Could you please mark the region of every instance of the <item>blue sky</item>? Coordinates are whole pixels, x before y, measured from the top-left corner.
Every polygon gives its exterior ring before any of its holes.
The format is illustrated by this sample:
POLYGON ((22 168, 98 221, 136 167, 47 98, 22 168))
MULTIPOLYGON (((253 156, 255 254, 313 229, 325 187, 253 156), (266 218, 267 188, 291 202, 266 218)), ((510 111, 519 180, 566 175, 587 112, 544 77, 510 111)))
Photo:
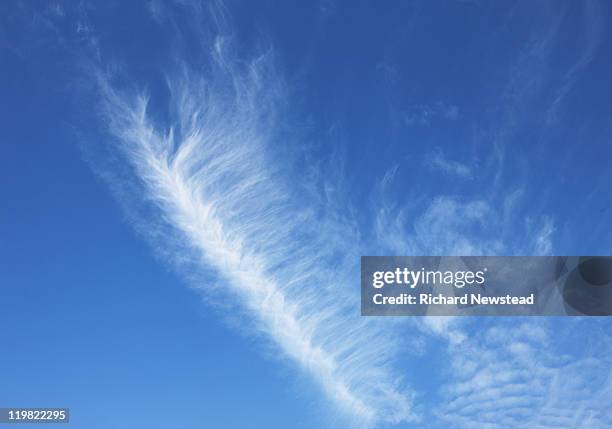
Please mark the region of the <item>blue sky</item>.
POLYGON ((611 324, 606 318, 454 319, 428 318, 364 318, 359 316, 359 255, 578 255, 609 255, 612 236, 612 111, 611 6, 603 1, 570 2, 548 1, 340 2, 325 0, 317 2, 3 2, 0 6, 0 144, 0 182, 5 203, 0 213, 0 336, 0 406, 69 406, 74 428, 334 428, 338 427, 457 428, 612 428, 611 324))

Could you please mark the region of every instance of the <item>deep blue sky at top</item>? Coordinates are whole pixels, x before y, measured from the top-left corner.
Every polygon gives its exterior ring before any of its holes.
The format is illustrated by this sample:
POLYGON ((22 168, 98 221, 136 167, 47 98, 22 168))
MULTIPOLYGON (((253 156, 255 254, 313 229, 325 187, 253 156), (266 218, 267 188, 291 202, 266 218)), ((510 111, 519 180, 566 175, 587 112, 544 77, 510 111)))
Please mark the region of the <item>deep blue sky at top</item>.
MULTIPOLYGON (((79 3, 7 1, 0 4, 0 180, 3 206, 0 210, 0 402, 0 406, 70 406, 75 428, 320 427, 325 419, 311 410, 319 406, 319 392, 306 380, 296 380, 290 367, 280 371, 277 363, 226 324, 153 255, 149 247, 133 231, 105 184, 91 171, 82 144, 102 144, 108 137, 101 131, 90 66, 121 67, 139 79, 122 83, 150 90, 163 111, 163 74, 172 69, 172 57, 205 57, 188 34, 180 45, 170 36, 177 31, 163 17, 171 9, 178 22, 188 14, 181 6, 134 2, 85 2, 79 3)), ((607 3, 443 1, 344 2, 325 0, 316 2, 289 1, 229 2, 238 58, 271 48, 288 93, 283 120, 294 140, 305 142, 312 163, 338 163, 347 184, 348 196, 373 253, 389 253, 391 248, 376 244, 372 224, 381 200, 377 193, 385 175, 394 172, 386 197, 417 219, 439 196, 451 196, 458 204, 484 200, 489 223, 464 226, 478 238, 503 240, 502 253, 523 253, 533 248, 522 244, 548 224, 554 232, 550 238, 553 254, 610 254, 612 240, 612 59, 611 8, 607 3)), ((426 391, 436 380, 417 380, 426 391)), ((409 220, 405 226, 406 235, 414 232, 409 220)))

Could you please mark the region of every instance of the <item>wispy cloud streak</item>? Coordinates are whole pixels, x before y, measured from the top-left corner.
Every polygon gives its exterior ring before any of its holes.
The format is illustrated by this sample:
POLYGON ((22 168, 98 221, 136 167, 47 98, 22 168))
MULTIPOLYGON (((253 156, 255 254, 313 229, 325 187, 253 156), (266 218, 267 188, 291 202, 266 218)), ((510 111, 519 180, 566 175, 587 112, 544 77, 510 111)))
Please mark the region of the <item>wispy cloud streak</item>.
MULTIPOLYGON (((101 74, 100 83, 106 122, 117 148, 127 161, 144 198, 164 220, 166 230, 148 231, 157 246, 181 249, 179 254, 165 251, 176 259, 188 261, 203 272, 212 268, 221 277, 229 293, 219 292, 221 296, 238 301, 247 319, 288 357, 313 376, 333 400, 360 424, 371 425, 381 421, 396 422, 415 420, 410 394, 403 390, 390 366, 396 342, 371 319, 358 317, 357 290, 350 290, 349 273, 357 260, 359 235, 351 220, 334 211, 324 198, 309 198, 310 183, 289 184, 287 172, 291 168, 278 162, 270 145, 277 122, 275 105, 282 102, 282 87, 271 69, 271 55, 262 55, 247 64, 239 65, 228 53, 226 39, 217 38, 213 44, 211 70, 206 76, 187 71, 168 79, 170 120, 166 125, 152 117, 153 105, 144 94, 132 95, 116 90, 110 77, 101 74)), ((204 290, 210 287, 206 275, 191 275, 195 287, 204 290)), ((356 286, 359 279, 350 277, 356 286)))
POLYGON ((439 171, 445 174, 467 179, 472 178, 473 174, 472 169, 467 165, 448 158, 444 152, 440 148, 436 148, 433 152, 429 153, 425 158, 426 165, 434 170, 439 171))

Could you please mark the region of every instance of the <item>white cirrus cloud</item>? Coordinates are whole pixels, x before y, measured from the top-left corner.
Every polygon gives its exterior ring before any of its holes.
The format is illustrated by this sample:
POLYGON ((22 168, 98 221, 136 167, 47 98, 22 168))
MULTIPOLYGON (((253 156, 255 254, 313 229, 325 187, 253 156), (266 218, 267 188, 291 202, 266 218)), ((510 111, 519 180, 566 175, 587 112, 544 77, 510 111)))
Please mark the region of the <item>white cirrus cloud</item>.
POLYGON ((448 158, 446 154, 439 148, 437 148, 425 157, 425 164, 433 170, 440 171, 445 174, 461 178, 469 179, 473 177, 473 169, 470 165, 448 158))
POLYGON ((396 423, 417 420, 410 391, 400 384, 400 374, 394 373, 390 363, 396 350, 395 339, 374 320, 359 316, 358 293, 350 287, 359 281, 350 274, 356 272, 360 236, 352 220, 336 210, 325 197, 310 195, 317 186, 310 183, 291 183, 290 166, 283 164, 274 149, 281 145, 274 132, 278 122, 276 105, 283 102, 283 86, 273 71, 271 54, 262 55, 245 64, 235 61, 229 53, 228 38, 218 37, 213 44, 209 73, 190 72, 189 67, 167 79, 169 100, 163 110, 169 112, 167 120, 160 119, 153 113, 157 107, 145 94, 118 90, 111 75, 99 73, 103 115, 114 144, 112 149, 125 160, 122 178, 112 186, 133 187, 148 205, 143 218, 135 221, 160 252, 185 269, 192 285, 200 290, 216 289, 208 274, 213 269, 225 290, 209 290, 219 301, 232 300, 254 332, 266 338, 287 358, 313 377, 333 401, 358 425, 370 426, 382 422, 396 423))

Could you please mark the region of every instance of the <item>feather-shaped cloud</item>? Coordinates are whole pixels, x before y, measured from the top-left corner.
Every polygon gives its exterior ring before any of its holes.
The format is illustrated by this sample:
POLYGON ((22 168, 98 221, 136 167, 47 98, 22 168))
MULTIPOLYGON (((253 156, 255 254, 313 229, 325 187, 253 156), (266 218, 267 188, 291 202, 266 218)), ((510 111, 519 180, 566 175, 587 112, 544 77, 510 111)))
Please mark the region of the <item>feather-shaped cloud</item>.
MULTIPOLYGON (((349 276, 357 260, 360 236, 350 219, 302 193, 283 176, 284 166, 276 161, 273 147, 276 106, 281 100, 282 89, 271 73, 270 56, 259 56, 244 67, 239 67, 227 53, 224 39, 218 38, 214 45, 211 78, 186 70, 168 79, 170 121, 166 126, 153 119, 151 103, 145 95, 116 91, 107 76, 99 77, 106 121, 117 150, 123 155, 145 200, 151 203, 168 228, 162 235, 156 229, 154 240, 157 246, 169 248, 179 242, 182 254, 170 255, 180 259, 188 258, 203 271, 213 268, 227 288, 224 298, 238 301, 248 320, 288 358, 314 377, 331 399, 361 424, 368 425, 381 421, 398 422, 415 420, 410 394, 398 387, 398 375, 391 372, 389 361, 395 349, 395 341, 371 319, 360 317, 356 289, 359 279, 349 276)), ((207 289, 207 276, 194 275, 191 282, 199 289, 207 289)))

